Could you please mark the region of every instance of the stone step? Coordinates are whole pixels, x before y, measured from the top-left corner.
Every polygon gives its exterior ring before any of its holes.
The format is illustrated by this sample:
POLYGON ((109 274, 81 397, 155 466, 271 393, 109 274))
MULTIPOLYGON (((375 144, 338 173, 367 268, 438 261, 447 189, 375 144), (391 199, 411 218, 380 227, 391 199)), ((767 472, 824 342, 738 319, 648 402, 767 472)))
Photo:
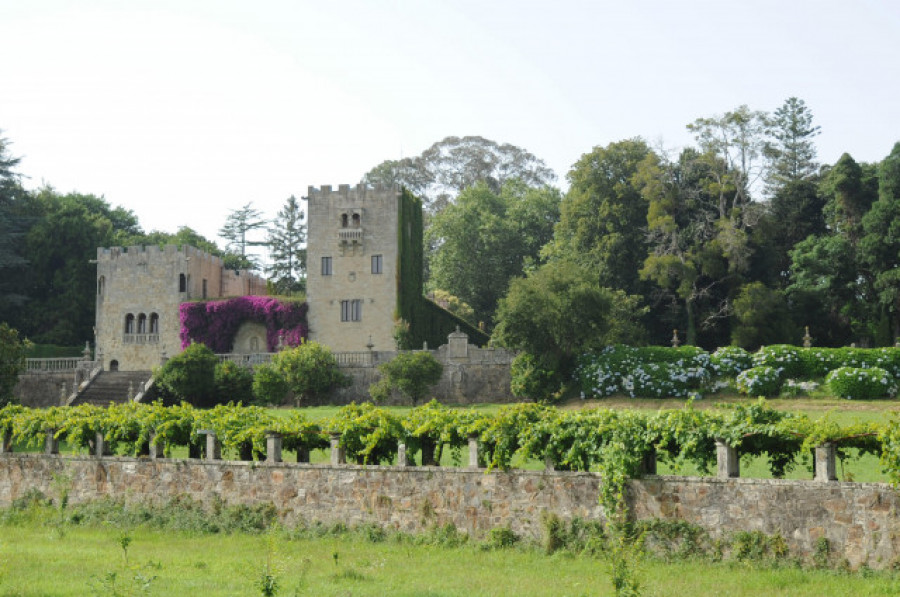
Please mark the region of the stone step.
POLYGON ((105 406, 111 403, 124 403, 128 401, 129 386, 135 393, 145 381, 150 379, 152 373, 148 371, 108 372, 104 371, 97 376, 88 388, 73 401, 72 405, 85 404, 91 404, 105 406))

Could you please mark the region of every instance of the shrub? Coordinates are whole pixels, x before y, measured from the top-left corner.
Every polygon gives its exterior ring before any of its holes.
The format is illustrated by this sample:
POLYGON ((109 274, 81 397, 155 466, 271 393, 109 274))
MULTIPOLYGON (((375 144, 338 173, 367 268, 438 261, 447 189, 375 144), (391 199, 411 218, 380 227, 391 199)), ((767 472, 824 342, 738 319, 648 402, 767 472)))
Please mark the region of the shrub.
POLYGON ((164 402, 169 403, 176 403, 184 401, 196 406, 207 407, 215 404, 215 371, 218 359, 214 353, 204 344, 193 343, 182 352, 169 359, 159 370, 156 375, 156 382, 163 394, 164 402))
POLYGON ((254 374, 248 369, 240 366, 232 361, 224 361, 216 365, 214 375, 215 394, 217 403, 238 402, 248 404, 252 401, 253 395, 252 389, 254 374))
POLYGON ((638 348, 618 345, 608 347, 597 354, 584 355, 580 360, 577 373, 584 394, 600 397, 622 392, 634 397, 686 397, 692 389, 703 387, 709 380, 710 356, 701 349, 691 346, 677 348, 657 347, 638 348))
POLYGON ((254 403, 262 405, 279 405, 283 404, 290 390, 286 380, 275 368, 272 364, 264 364, 255 368, 252 383, 252 391, 254 403))
POLYGON ((799 378, 804 377, 805 369, 803 360, 801 356, 801 349, 795 346, 781 344, 783 345, 773 345, 761 347, 757 352, 753 354, 753 367, 765 366, 780 369, 784 378, 799 378))
POLYGON ((8 326, 5 322, 0 322, 0 406, 15 402, 13 391, 18 381, 18 374, 25 369, 26 352, 30 343, 26 340, 20 338, 17 330, 8 326))
POLYGON ((739 392, 751 396, 761 396, 770 397, 778 395, 782 381, 781 369, 769 366, 757 366, 742 372, 737 376, 736 383, 739 392))
POLYGON ((624 377, 622 382, 623 388, 631 397, 648 397, 653 398, 676 397, 687 397, 692 389, 702 388, 710 379, 710 374, 706 369, 695 367, 686 368, 670 363, 646 363, 634 367, 631 372, 624 377))
POLYGON ((431 387, 439 381, 443 371, 443 365, 429 352, 418 351, 414 352, 402 352, 388 362, 379 365, 378 369, 382 376, 380 380, 369 387, 371 397, 377 402, 381 402, 389 398, 392 391, 396 389, 409 398, 414 406, 425 396, 431 387))
POLYGON ((716 376, 723 377, 733 377, 753 366, 753 358, 751 354, 742 348, 734 346, 719 347, 710 357, 710 365, 713 372, 716 376))
POLYGON ((562 380, 556 369, 542 365, 539 358, 523 351, 515 357, 511 364, 511 379, 510 388, 514 396, 521 398, 528 398, 540 401, 551 401, 562 386, 562 380))
POLYGON ((308 342, 304 341, 299 346, 281 351, 274 356, 272 362, 274 369, 281 375, 299 403, 305 402, 322 395, 333 389, 347 384, 347 379, 339 370, 336 360, 328 348, 314 341, 308 342))
POLYGON ((897 382, 886 370, 878 367, 867 368, 841 367, 829 373, 826 378, 826 382, 834 394, 842 398, 851 399, 867 399, 893 397, 897 391, 897 382))

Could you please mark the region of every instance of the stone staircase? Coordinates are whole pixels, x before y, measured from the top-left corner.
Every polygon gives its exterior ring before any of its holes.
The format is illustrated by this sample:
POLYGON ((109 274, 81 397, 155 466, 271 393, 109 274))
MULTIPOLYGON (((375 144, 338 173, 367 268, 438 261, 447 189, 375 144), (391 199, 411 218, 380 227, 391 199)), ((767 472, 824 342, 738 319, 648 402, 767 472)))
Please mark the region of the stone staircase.
POLYGON ((71 404, 73 406, 87 403, 102 406, 107 406, 111 403, 124 403, 128 401, 129 387, 130 385, 134 393, 138 392, 142 384, 151 378, 152 374, 150 371, 123 371, 117 372, 103 371, 93 381, 71 404))

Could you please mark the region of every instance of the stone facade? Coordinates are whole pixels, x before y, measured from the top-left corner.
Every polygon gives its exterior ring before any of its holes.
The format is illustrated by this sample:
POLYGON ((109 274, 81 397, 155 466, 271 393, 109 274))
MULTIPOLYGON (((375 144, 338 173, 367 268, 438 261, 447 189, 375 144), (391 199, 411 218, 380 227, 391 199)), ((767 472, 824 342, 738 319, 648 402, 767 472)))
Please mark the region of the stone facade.
POLYGON ((266 294, 265 280, 251 273, 225 269, 221 259, 189 246, 179 247, 170 245, 162 248, 153 246, 99 248, 97 256, 97 287, 95 340, 97 353, 104 369, 130 371, 150 370, 159 365, 163 353, 171 355, 181 352, 179 304, 194 299, 212 299, 233 296, 266 294))
POLYGON ((377 186, 373 188, 361 184, 355 187, 340 185, 336 191, 330 186, 308 189, 308 250, 307 296, 310 307, 308 315, 310 338, 329 347, 334 351, 362 351, 372 347, 378 350, 394 350, 393 330, 399 283, 399 267, 398 232, 400 189, 392 187, 377 186))
MULTIPOLYGON (((106 497, 158 503, 183 494, 208 503, 217 498, 229 504, 272 503, 289 524, 299 520, 349 524, 374 523, 388 528, 417 533, 448 522, 478 538, 490 529, 508 525, 518 535, 540 538, 542 512, 553 512, 565 521, 577 518, 602 520, 604 514, 598 502, 601 477, 593 473, 517 471, 503 472, 456 468, 327 465, 7 454, 0 457, 0 505, 4 508, 33 488, 55 497, 59 489, 59 478, 68 480, 70 504, 106 497)), ((782 536, 793 553, 809 559, 819 538, 827 538, 832 555, 856 567, 888 568, 900 555, 897 510, 900 500, 897 491, 887 484, 772 480, 726 479, 651 476, 628 483, 627 503, 634 517, 686 521, 703 527, 714 539, 739 531, 759 531, 782 536)))

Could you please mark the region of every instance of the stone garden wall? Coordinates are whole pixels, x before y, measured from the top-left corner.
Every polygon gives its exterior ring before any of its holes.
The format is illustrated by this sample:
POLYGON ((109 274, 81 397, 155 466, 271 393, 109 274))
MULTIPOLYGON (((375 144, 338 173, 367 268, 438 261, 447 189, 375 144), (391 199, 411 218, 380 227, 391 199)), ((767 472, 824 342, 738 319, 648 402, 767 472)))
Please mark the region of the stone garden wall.
MULTIPOLYGON (((134 501, 163 502, 180 494, 204 501, 219 498, 230 504, 273 503, 289 523, 300 519, 330 523, 371 523, 411 532, 451 523, 477 537, 494 527, 509 525, 515 533, 536 538, 541 534, 541 512, 553 512, 562 518, 600 519, 604 515, 598 503, 600 477, 596 474, 544 471, 491 472, 462 468, 323 465, 14 454, 0 454, 0 506, 6 506, 32 488, 54 497, 63 478, 69 484, 69 501, 75 503, 109 496, 134 501)), ((898 493, 887 484, 650 476, 630 483, 628 493, 629 508, 636 517, 687 521, 705 528, 714 539, 739 530, 781 534, 794 552, 809 558, 820 536, 827 538, 833 554, 857 567, 863 564, 882 569, 894 563, 900 554, 900 524, 897 519, 898 493)))

